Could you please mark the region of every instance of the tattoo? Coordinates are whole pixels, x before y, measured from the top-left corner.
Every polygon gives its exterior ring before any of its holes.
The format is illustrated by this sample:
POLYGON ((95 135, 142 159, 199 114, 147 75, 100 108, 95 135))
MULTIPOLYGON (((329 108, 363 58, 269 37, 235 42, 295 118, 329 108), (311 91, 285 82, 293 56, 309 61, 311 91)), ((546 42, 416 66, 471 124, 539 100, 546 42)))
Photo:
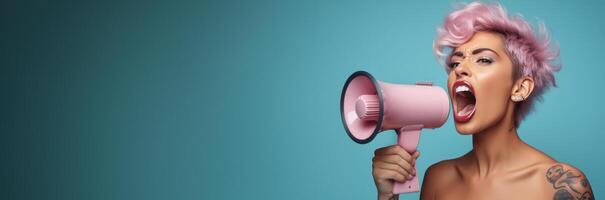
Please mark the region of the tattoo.
POLYGON ((571 170, 567 169, 562 165, 558 164, 551 167, 547 170, 546 177, 549 183, 551 183, 556 191, 554 195, 554 200, 594 200, 594 196, 591 189, 590 185, 586 177, 576 170, 571 170))
POLYGON ((574 200, 575 198, 566 190, 557 190, 554 196, 554 200, 574 200))

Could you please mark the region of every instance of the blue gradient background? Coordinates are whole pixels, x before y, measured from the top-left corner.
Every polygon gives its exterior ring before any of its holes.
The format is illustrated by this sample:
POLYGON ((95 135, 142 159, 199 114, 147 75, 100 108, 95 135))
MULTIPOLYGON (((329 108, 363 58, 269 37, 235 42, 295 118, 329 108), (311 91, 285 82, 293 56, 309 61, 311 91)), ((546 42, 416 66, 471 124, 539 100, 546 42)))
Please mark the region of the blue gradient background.
MULTIPOLYGON (((339 114, 339 99, 342 85, 349 74, 357 70, 367 70, 381 80, 398 83, 432 81, 441 86, 445 85, 446 75, 433 57, 431 45, 436 29, 454 2, 382 1, 224 1, 36 1, 2 2, 0 8, 2 24, 0 86, 2 90, 0 148, 0 199, 373 199, 377 195, 371 175, 371 159, 374 149, 395 143, 395 133, 380 134, 371 144, 359 145, 350 140, 343 130, 339 114)), ((597 1, 569 1, 558 3, 539 1, 503 1, 509 11, 522 14, 531 21, 543 20, 560 46, 563 69, 556 77, 560 86, 545 94, 545 100, 520 128, 522 139, 561 161, 571 163, 584 171, 590 179, 597 197, 604 192, 603 134, 602 77, 605 72, 602 53, 605 31, 605 4, 597 1)), ((459 156, 471 149, 471 137, 456 134, 451 118, 442 129, 426 130, 421 139, 420 149, 422 156, 418 163, 420 175, 432 163, 459 156)), ((407 194, 400 199, 417 199, 419 194, 407 194)))

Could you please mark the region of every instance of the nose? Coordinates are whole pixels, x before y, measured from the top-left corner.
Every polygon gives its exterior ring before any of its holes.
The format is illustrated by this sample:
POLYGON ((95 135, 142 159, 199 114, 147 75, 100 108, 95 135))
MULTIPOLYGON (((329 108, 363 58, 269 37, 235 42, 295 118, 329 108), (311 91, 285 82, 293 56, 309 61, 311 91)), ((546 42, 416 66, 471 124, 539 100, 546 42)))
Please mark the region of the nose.
POLYGON ((469 66, 470 65, 465 62, 464 61, 460 63, 454 70, 457 76, 457 78, 461 78, 465 76, 468 77, 472 76, 471 75, 470 70, 468 68, 469 66))

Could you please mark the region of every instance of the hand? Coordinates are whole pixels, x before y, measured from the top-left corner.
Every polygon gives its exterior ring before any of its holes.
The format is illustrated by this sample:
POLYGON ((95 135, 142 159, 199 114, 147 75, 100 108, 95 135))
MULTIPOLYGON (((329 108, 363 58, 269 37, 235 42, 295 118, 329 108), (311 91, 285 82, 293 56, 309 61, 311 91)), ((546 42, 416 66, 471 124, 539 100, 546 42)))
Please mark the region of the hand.
POLYGON ((377 149, 372 160, 372 173, 378 192, 378 199, 387 199, 398 198, 398 196, 392 193, 394 181, 400 182, 404 182, 413 178, 416 174, 415 167, 414 169, 416 159, 420 156, 418 150, 411 155, 401 147, 398 144, 377 149))

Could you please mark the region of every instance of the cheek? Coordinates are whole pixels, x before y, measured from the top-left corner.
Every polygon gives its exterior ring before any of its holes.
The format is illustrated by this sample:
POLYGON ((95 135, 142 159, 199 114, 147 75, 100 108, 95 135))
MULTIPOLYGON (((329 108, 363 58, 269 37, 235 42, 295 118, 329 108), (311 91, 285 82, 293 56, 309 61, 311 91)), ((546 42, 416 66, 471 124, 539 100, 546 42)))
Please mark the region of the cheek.
POLYGON ((455 73, 449 73, 448 76, 447 83, 446 87, 447 86, 448 95, 450 98, 450 99, 452 98, 450 89, 452 88, 453 84, 456 80, 456 78, 454 74, 455 73))
MULTIPOLYGON (((490 69, 485 71, 482 73, 477 73, 477 82, 479 89, 477 93, 477 98, 478 114, 485 115, 482 117, 486 117, 490 118, 500 116, 505 113, 508 102, 512 85, 512 74, 508 73, 504 70, 490 69)), ((496 67, 501 67, 499 66, 493 66, 496 67)))
POLYGON ((447 85, 448 89, 450 89, 453 85, 456 80, 457 80, 456 77, 457 77, 455 73, 453 71, 448 74, 447 85))
POLYGON ((455 73, 452 71, 451 70, 449 74, 448 72, 448 78, 447 82, 448 80, 448 85, 453 84, 454 80, 455 82, 456 77, 455 73))

